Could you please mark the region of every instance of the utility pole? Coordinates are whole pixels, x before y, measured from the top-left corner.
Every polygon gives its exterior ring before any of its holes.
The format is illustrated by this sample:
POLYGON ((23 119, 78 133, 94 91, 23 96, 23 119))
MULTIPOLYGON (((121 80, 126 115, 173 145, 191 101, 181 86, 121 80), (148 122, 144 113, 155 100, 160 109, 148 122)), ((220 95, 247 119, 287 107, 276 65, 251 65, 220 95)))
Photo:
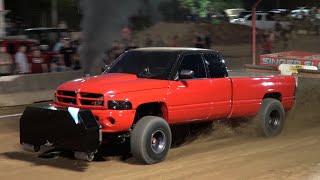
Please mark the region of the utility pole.
POLYGON ((51 0, 51 22, 52 26, 56 27, 58 24, 58 0, 51 0))

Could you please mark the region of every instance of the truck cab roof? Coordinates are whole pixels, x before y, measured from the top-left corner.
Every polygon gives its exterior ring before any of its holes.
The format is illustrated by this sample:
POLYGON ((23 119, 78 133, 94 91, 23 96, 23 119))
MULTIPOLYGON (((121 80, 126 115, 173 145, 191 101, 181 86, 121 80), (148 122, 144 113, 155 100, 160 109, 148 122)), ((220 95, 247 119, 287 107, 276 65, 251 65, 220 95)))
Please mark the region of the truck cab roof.
POLYGON ((180 53, 195 52, 199 52, 204 53, 202 52, 211 53, 217 53, 219 52, 214 50, 208 49, 195 48, 183 47, 148 47, 146 48, 140 48, 129 50, 131 51, 135 51, 158 52, 175 52, 180 53))

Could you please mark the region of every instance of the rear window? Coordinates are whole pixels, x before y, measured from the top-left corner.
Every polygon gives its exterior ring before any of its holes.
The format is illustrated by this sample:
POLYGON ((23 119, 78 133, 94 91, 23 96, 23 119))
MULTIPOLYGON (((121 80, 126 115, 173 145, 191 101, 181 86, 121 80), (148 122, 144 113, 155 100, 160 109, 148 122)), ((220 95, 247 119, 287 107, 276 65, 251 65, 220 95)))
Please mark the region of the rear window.
POLYGON ((217 54, 204 54, 204 57, 208 66, 209 72, 211 78, 223 78, 228 76, 227 69, 223 59, 217 54))

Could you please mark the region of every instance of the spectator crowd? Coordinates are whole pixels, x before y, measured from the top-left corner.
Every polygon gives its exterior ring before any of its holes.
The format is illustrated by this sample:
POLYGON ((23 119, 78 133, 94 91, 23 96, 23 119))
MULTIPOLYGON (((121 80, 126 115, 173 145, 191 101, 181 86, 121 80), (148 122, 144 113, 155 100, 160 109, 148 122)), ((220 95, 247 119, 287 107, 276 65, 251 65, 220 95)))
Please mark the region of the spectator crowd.
POLYGON ((10 45, 3 43, 2 45, 0 42, 0 76, 8 75, 25 74, 47 73, 50 72, 57 72, 73 70, 77 70, 81 69, 80 64, 80 57, 78 51, 80 45, 79 41, 72 41, 69 39, 61 38, 59 42, 56 43, 52 51, 46 51, 42 50, 40 46, 30 43, 21 43, 15 47, 11 47, 11 51, 9 51, 8 46, 10 47, 10 45))

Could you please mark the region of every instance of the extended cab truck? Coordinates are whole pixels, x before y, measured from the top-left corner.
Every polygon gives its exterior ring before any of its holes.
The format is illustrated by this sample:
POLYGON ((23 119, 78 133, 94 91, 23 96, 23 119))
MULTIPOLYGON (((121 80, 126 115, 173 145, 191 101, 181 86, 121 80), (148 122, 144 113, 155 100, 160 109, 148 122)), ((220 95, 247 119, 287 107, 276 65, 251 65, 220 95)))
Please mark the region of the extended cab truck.
POLYGON ((228 72, 223 59, 219 53, 210 50, 187 48, 142 48, 128 51, 121 55, 102 75, 86 78, 82 78, 67 82, 59 86, 55 94, 56 98, 55 102, 44 107, 34 106, 27 107, 20 121, 21 143, 31 145, 38 151, 40 145, 47 144, 75 151, 78 158, 92 160, 93 156, 102 141, 111 137, 118 138, 128 138, 131 146, 131 151, 135 159, 146 164, 152 164, 162 161, 166 156, 171 144, 171 125, 187 123, 256 116, 255 121, 257 132, 263 136, 274 136, 279 134, 283 128, 285 117, 285 112, 292 108, 295 98, 295 78, 291 76, 238 77, 234 78, 228 77, 228 72))

